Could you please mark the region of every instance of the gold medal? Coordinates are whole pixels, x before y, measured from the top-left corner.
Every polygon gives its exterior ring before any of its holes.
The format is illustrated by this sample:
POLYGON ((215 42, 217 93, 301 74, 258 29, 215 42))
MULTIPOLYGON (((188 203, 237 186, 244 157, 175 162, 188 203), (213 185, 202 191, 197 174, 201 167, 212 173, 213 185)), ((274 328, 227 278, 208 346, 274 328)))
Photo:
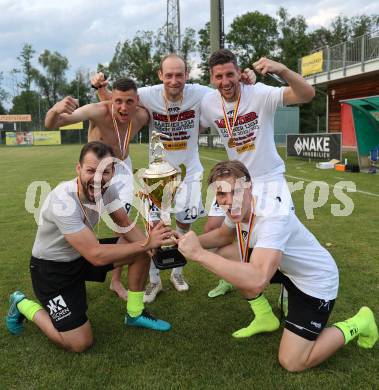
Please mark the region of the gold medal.
POLYGON ((228 146, 229 148, 233 148, 237 145, 236 144, 235 138, 231 137, 230 137, 228 141, 228 146))
POLYGON ((233 136, 234 127, 235 127, 238 116, 239 107, 240 105, 241 96, 241 92, 240 90, 238 97, 238 98, 233 110, 233 114, 232 123, 230 123, 230 121, 227 115, 227 113, 224 99, 220 92, 221 104, 221 105, 223 112, 225 127, 228 133, 229 138, 228 143, 228 148, 232 148, 236 147, 236 140, 233 136))

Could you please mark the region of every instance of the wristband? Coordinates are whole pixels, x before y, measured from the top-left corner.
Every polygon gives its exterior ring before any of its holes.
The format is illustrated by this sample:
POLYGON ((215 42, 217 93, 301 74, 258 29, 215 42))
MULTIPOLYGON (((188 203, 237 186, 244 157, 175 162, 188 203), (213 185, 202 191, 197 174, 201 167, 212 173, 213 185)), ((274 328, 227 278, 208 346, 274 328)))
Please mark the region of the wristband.
MULTIPOLYGON (((91 87, 96 90, 99 90, 97 89, 102 88, 101 86, 99 87, 94 86, 96 85, 91 84, 91 87)), ((104 81, 108 79, 106 78, 108 78, 106 74, 104 74, 104 81)))

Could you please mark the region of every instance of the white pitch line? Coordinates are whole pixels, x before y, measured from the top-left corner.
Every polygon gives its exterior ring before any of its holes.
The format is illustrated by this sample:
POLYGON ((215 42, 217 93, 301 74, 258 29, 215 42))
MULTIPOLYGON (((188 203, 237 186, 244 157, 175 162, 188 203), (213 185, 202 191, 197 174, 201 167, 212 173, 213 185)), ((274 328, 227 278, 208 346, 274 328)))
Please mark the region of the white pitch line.
MULTIPOLYGON (((353 192, 355 192, 366 195, 370 196, 379 197, 379 194, 369 192, 360 190, 357 190, 353 192)), ((286 174, 285 176, 289 178, 294 179, 301 180, 307 182, 311 182, 315 180, 310 180, 305 178, 294 176, 286 174)), ((221 160, 208 157, 204 156, 201 156, 202 159, 204 159, 216 162, 220 162, 221 160)), ((337 186, 335 187, 340 188, 345 188, 347 187, 337 186)))
POLYGON ((201 159, 204 159, 216 162, 219 162, 223 160, 221 160, 212 158, 204 156, 200 156, 201 159))
MULTIPOLYGON (((357 190, 353 192, 355 192, 360 193, 366 195, 377 197, 379 197, 379 194, 369 192, 360 190, 357 190)), ((310 180, 305 178, 295 176, 287 175, 288 174, 284 175, 289 178, 300 180, 307 182, 311 182, 314 180, 310 180)), ((340 188, 342 189, 347 187, 337 186, 336 187, 336 188, 340 188)))

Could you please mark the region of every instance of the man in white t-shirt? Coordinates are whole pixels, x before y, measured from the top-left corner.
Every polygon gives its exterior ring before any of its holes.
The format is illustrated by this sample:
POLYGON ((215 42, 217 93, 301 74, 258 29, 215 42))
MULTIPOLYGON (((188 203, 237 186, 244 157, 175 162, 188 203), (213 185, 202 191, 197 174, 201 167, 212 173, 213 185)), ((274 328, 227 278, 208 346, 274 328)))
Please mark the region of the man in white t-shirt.
POLYGON ((172 243, 172 230, 160 223, 152 230, 148 239, 136 226, 132 226, 117 190, 111 183, 114 172, 114 153, 110 146, 97 141, 86 144, 82 149, 76 169, 78 177, 58 185, 45 200, 42 206, 30 264, 31 275, 34 292, 42 305, 28 299, 19 290, 10 295, 10 307, 6 319, 7 328, 13 334, 19 334, 23 329, 23 318, 35 323, 49 339, 62 348, 75 352, 82 352, 91 346, 93 342, 92 328, 87 317, 86 281, 104 282, 107 272, 124 264, 128 264, 128 298, 125 325, 163 331, 170 331, 171 325, 167 322, 154 318, 144 310, 143 297, 150 259, 151 250, 165 244, 172 243), (97 240, 94 229, 105 209, 114 223, 124 231, 120 237, 97 240))
POLYGON ((285 325, 279 349, 279 362, 288 371, 297 372, 316 366, 327 359, 345 344, 358 336, 358 345, 364 348, 372 348, 378 339, 378 331, 373 312, 367 307, 361 308, 357 314, 348 320, 337 323, 332 327, 325 328, 337 296, 339 280, 337 265, 331 255, 301 223, 293 212, 286 220, 286 225, 280 233, 271 228, 273 222, 264 217, 266 200, 279 210, 280 206, 280 199, 271 199, 269 194, 254 195, 253 189, 255 182, 251 180, 250 173, 241 162, 234 160, 217 163, 209 175, 209 183, 214 187, 218 204, 226 210, 226 217, 221 227, 198 237, 192 232, 187 233, 178 241, 179 249, 183 255, 199 263, 207 269, 231 283, 240 291, 249 304, 255 316, 251 324, 233 333, 236 338, 249 337, 253 329, 264 328, 271 319, 271 307, 261 294, 269 283, 283 283, 288 291, 288 313, 285 319, 285 325), (206 249, 219 248, 217 254, 206 249), (237 241, 233 242, 237 233, 237 241))
MULTIPOLYGON (((269 191, 282 199, 282 211, 286 205, 290 214, 293 208, 291 197, 284 176, 285 168, 284 163, 276 149, 274 138, 274 117, 276 109, 283 106, 308 102, 314 97, 314 89, 298 74, 288 69, 285 65, 263 58, 253 64, 255 70, 264 76, 269 72, 278 75, 288 83, 287 87, 272 87, 259 82, 254 85, 244 85, 240 83, 240 72, 235 55, 230 50, 222 49, 212 54, 209 61, 212 83, 217 89, 203 98, 201 106, 201 126, 215 129, 219 134, 230 159, 236 159, 244 163, 248 169, 255 182, 255 192, 269 191)), ((214 200, 204 231, 206 232, 218 227, 222 224, 225 214, 214 200)), ((221 280, 218 286, 208 294, 211 298, 224 294, 232 289, 231 285, 221 280)), ((276 228, 280 231, 282 225, 275 223, 276 228)))
MULTIPOLYGON (((128 78, 119 78, 112 84, 112 94, 109 100, 97 103, 88 104, 78 108, 78 100, 68 96, 58 102, 48 111, 45 121, 46 128, 55 129, 66 125, 89 120, 88 141, 100 141, 112 147, 116 157, 120 160, 115 166, 115 174, 112 180, 127 211, 129 213, 134 200, 132 163, 129 154, 129 143, 140 130, 144 126, 149 122, 149 115, 145 108, 140 107, 135 82, 128 78)), ((121 282, 120 278, 122 267, 117 267, 112 273, 111 289, 122 299, 127 300, 127 292, 121 282)))

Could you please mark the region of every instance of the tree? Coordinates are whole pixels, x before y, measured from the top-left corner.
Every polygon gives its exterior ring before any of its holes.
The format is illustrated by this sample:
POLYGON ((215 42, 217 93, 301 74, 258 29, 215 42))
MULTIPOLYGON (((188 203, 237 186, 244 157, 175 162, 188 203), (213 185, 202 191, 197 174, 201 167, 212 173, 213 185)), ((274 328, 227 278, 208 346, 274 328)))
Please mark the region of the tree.
POLYGON ((22 82, 20 82, 18 86, 23 90, 27 92, 31 90, 31 85, 36 75, 36 71, 31 62, 35 53, 35 51, 30 44, 24 44, 24 45, 20 54, 16 59, 21 63, 22 71, 24 77, 22 82))
POLYGON ((278 40, 278 44, 280 51, 280 56, 279 61, 283 63, 288 67, 296 72, 298 71, 298 59, 309 53, 310 38, 306 32, 307 28, 306 22, 303 16, 291 17, 288 14, 287 10, 281 7, 278 11, 280 35, 278 40))
POLYGON ((43 119, 45 114, 45 110, 42 110, 40 96, 37 92, 33 91, 23 91, 17 96, 12 99, 12 107, 9 114, 30 114, 32 117, 32 123, 28 126, 30 130, 36 129, 43 125, 43 119))
POLYGON ((332 38, 331 39, 332 32, 324 27, 315 30, 309 34, 309 39, 310 43, 309 52, 319 49, 325 46, 330 42, 331 42, 332 38))
MULTIPOLYGON (((123 43, 119 42, 116 47, 114 55, 108 67, 103 67, 106 73, 108 73, 112 80, 121 77, 131 77, 138 83, 141 85, 152 85, 158 83, 159 79, 157 73, 159 67, 160 53, 156 50, 155 39, 156 38, 151 31, 139 31, 132 40, 125 40, 123 43)), ((101 66, 97 68, 101 70, 101 66)))
POLYGON ((348 17, 342 15, 338 15, 332 22, 330 27, 331 33, 329 43, 328 41, 329 46, 331 46, 345 42, 349 40, 352 34, 352 30, 350 21, 348 17))
POLYGON ((181 44, 181 48, 180 53, 185 61, 188 67, 189 72, 190 70, 189 57, 190 53, 194 52, 196 49, 196 33, 194 29, 190 28, 186 28, 185 31, 181 44))
POLYGON ((80 106, 91 103, 92 99, 91 89, 89 81, 90 79, 90 75, 88 70, 80 69, 76 71, 76 75, 74 79, 66 86, 65 95, 69 95, 79 99, 79 104, 80 106))
POLYGON ((49 106, 50 107, 54 105, 60 98, 62 98, 67 87, 65 76, 65 72, 67 71, 69 63, 67 58, 62 56, 60 53, 56 52, 53 53, 46 49, 39 57, 38 61, 43 68, 45 74, 44 74, 37 70, 36 73, 36 81, 41 91, 49 106))
POLYGON ((275 50, 277 46, 278 33, 277 28, 277 23, 275 19, 268 15, 256 11, 247 13, 241 16, 236 17, 231 24, 230 30, 225 39, 230 43, 230 47, 237 55, 241 68, 251 67, 252 63, 264 56, 272 57, 275 56, 275 50))
POLYGON ((352 37, 358 37, 371 32, 378 29, 379 25, 379 15, 359 15, 357 16, 353 16, 350 20, 352 37))
POLYGON ((2 86, 3 78, 3 72, 0 71, 0 115, 2 115, 6 113, 6 111, 3 105, 3 102, 7 100, 9 96, 9 95, 4 89, 2 86))
POLYGON ((210 52, 210 22, 207 22, 203 29, 198 30, 199 40, 197 47, 200 54, 201 61, 200 64, 200 68, 202 72, 201 79, 200 77, 200 82, 204 84, 209 84, 210 80, 210 74, 208 62, 211 53, 210 52))

